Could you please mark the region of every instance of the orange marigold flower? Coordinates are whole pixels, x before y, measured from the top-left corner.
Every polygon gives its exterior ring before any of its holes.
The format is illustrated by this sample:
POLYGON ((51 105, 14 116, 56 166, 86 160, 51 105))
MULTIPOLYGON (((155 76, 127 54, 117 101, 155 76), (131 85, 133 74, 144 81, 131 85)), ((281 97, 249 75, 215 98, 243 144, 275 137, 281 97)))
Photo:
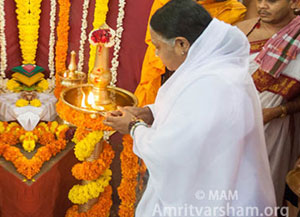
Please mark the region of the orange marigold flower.
MULTIPOLYGON (((60 134, 58 139, 56 139, 54 134, 47 130, 47 125, 38 126, 31 132, 38 137, 38 142, 44 146, 38 149, 36 154, 30 159, 28 159, 21 153, 20 149, 14 146, 14 145, 18 143, 21 135, 25 135, 26 131, 22 129, 19 125, 13 122, 10 129, 4 133, 0 133, 0 153, 7 161, 11 161, 14 165, 19 173, 23 175, 28 179, 32 179, 34 175, 38 173, 44 162, 48 160, 66 147, 67 142, 64 135, 68 128, 62 130, 60 134)), ((9 127, 9 125, 4 123, 5 128, 9 127)))

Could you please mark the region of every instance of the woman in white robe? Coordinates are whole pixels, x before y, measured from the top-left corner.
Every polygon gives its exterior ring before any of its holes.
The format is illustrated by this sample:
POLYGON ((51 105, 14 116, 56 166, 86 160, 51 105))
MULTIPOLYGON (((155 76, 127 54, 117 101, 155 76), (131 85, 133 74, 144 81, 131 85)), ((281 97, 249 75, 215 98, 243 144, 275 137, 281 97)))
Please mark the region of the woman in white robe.
POLYGON ((275 199, 264 138, 262 117, 260 103, 251 77, 248 73, 249 59, 249 44, 245 36, 236 28, 215 19, 212 20, 206 11, 192 0, 172 0, 153 15, 150 25, 152 41, 156 47, 158 55, 169 70, 176 70, 173 74, 159 90, 155 103, 144 108, 124 108, 108 116, 105 123, 122 133, 128 133, 129 127, 134 141, 134 151, 145 163, 149 171, 149 181, 145 192, 136 210, 136 217, 165 216, 213 216, 256 216, 246 211, 247 207, 255 207, 259 212, 257 216, 267 216, 264 211, 266 207, 275 207, 275 199), (190 33, 197 30, 199 24, 204 31, 198 30, 198 34, 194 41, 190 39, 190 33), (174 25, 175 35, 163 34, 170 31, 170 25, 174 25), (235 198, 227 197, 231 192, 236 192, 235 198), (135 117, 143 118, 150 126, 135 117), (178 32, 178 26, 183 27, 182 32, 178 32), (236 213, 240 207, 244 213, 236 213), (210 20, 205 25, 203 20, 210 20))

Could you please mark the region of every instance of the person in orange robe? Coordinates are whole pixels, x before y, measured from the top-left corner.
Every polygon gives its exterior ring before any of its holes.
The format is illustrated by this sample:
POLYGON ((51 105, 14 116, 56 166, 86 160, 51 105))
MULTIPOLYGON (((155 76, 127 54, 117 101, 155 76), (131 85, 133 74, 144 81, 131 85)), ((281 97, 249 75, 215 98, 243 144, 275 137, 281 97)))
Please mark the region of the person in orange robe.
MULTIPOLYGON (((135 92, 135 94, 139 101, 139 106, 143 106, 145 105, 154 103, 158 90, 161 85, 161 77, 165 72, 165 67, 159 58, 155 54, 155 48, 151 42, 149 28, 147 28, 146 36, 145 41, 148 46, 145 54, 141 72, 141 77, 140 82, 135 92)), ((211 15, 211 16, 219 19, 227 23, 233 24, 238 22, 242 20, 246 13, 246 9, 244 5, 236 0, 217 1, 213 0, 205 0, 203 1, 198 1, 211 15)), ((150 17, 154 14, 156 10, 166 4, 170 0, 154 0, 150 13, 150 17)))

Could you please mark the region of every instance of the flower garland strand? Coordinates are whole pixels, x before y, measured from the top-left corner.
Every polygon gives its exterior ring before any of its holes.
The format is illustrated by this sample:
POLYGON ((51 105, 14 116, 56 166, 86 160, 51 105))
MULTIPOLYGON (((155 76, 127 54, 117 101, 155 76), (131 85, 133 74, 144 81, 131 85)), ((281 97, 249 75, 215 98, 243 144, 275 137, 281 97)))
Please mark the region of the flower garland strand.
POLYGON ((69 199, 75 204, 83 204, 88 202, 88 200, 99 197, 99 196, 109 184, 110 179, 111 181, 112 171, 109 169, 107 169, 100 178, 85 185, 77 185, 73 186, 68 195, 69 199))
POLYGON ((133 142, 132 138, 128 135, 124 135, 123 140, 123 150, 120 156, 121 162, 121 168, 122 178, 120 186, 118 188, 118 193, 121 200, 121 203, 119 207, 119 216, 122 217, 133 217, 135 209, 134 205, 136 201, 136 188, 138 183, 137 179, 139 171, 138 157, 134 154, 132 150, 133 146, 133 142))
POLYGON ((104 171, 108 169, 110 166, 115 155, 113 150, 111 146, 106 141, 104 144, 103 151, 100 155, 98 159, 91 162, 86 161, 82 163, 78 163, 73 166, 72 170, 72 174, 76 179, 81 180, 88 180, 88 181, 97 179, 100 175, 104 173, 104 171))
POLYGON ((125 8, 126 1, 124 0, 119 0, 119 11, 117 21, 117 27, 115 41, 113 56, 111 63, 112 67, 111 68, 112 78, 110 84, 111 86, 115 86, 117 81, 117 69, 119 65, 119 61, 118 60, 120 48, 122 34, 124 29, 123 28, 123 21, 125 14, 124 8, 125 8))
POLYGON ((94 131, 90 133, 85 137, 85 138, 79 141, 73 140, 76 144, 74 149, 75 155, 78 160, 83 161, 91 155, 94 150, 97 143, 102 139, 103 133, 102 131, 94 131))
POLYGON ((55 59, 56 65, 56 73, 61 72, 65 70, 66 68, 66 64, 68 45, 68 39, 70 26, 69 25, 70 2, 70 0, 58 0, 59 8, 59 19, 57 27, 57 38, 55 51, 56 53, 55 59))
POLYGON ((1 1, 0 4, 0 57, 1 55, 0 62, 0 74, 3 79, 6 78, 5 69, 6 71, 7 65, 7 61, 6 44, 5 27, 5 14, 4 1, 1 1))
POLYGON ((57 31, 57 38, 55 50, 56 55, 55 58, 55 64, 56 62, 55 68, 56 74, 55 89, 54 93, 57 98, 59 98, 60 93, 62 89, 58 75, 58 73, 59 73, 63 72, 66 68, 66 64, 68 45, 68 39, 70 26, 69 25, 70 2, 70 1, 71 0, 58 0, 59 8, 59 19, 56 31, 57 31))
MULTIPOLYGON (((95 5, 94 17, 93 26, 93 31, 97 29, 104 24, 106 20, 106 16, 108 11, 108 0, 96 0, 95 5)), ((95 60, 96 52, 96 46, 90 44, 89 64, 89 72, 91 72, 93 68, 95 60)))
MULTIPOLYGON (((92 216, 97 217, 105 217, 109 216, 109 212, 112 204, 111 199, 111 186, 109 186, 109 182, 111 179, 112 172, 109 168, 113 158, 114 158, 114 152, 111 146, 105 141, 103 141, 103 149, 98 158, 90 162, 88 161, 74 165, 72 169, 72 173, 75 178, 89 184, 73 186, 68 195, 71 201, 76 204, 85 204, 91 199, 98 198, 98 202, 91 207, 87 212, 78 213, 79 205, 75 205, 68 210, 66 214, 67 217, 75 216, 86 217, 92 216), (103 206, 104 203, 107 206, 103 206)), ((101 124, 91 132, 87 126, 82 126, 83 121, 78 120, 76 125, 81 127, 77 128, 72 141, 75 142, 75 155, 80 161, 84 160, 89 156, 90 156, 96 145, 103 137, 105 126, 101 124)), ((57 109, 64 112, 70 113, 70 116, 66 116, 74 119, 77 115, 71 113, 63 110, 67 108, 58 106, 57 109)), ((92 122, 89 122, 90 126, 94 126, 92 122)), ((69 121, 68 117, 66 120, 69 121)))
POLYGON ((100 115, 94 118, 89 115, 91 114, 87 114, 76 110, 65 104, 64 104, 60 99, 56 105, 56 110, 61 119, 65 120, 70 123, 76 126, 80 126, 80 127, 89 129, 94 130, 101 130, 103 131, 108 130, 112 131, 113 129, 110 127, 103 124, 103 119, 104 121, 105 117, 100 115))
POLYGON ((75 205, 68 209, 66 215, 66 217, 90 217, 88 216, 95 217, 107 217, 109 216, 109 212, 112 205, 112 198, 111 200, 112 192, 112 188, 109 184, 104 190, 104 191, 100 196, 97 203, 88 211, 85 213, 79 213, 78 209, 79 209, 78 205, 75 205))
POLYGON ((88 9, 90 0, 84 0, 83 7, 82 21, 81 28, 80 45, 79 52, 78 71, 82 71, 84 62, 84 46, 87 38, 86 29, 88 25, 87 22, 88 9))
POLYGON ((52 79, 54 75, 55 71, 54 60, 54 55, 55 37, 55 28, 56 10, 56 0, 51 0, 50 21, 50 28, 49 45, 48 65, 50 73, 49 75, 49 79, 52 79))
POLYGON ((23 60, 23 64, 35 64, 35 62, 39 33, 39 24, 41 9, 40 10, 42 0, 15 0, 16 4, 16 10, 18 22, 19 36, 20 44, 23 60))

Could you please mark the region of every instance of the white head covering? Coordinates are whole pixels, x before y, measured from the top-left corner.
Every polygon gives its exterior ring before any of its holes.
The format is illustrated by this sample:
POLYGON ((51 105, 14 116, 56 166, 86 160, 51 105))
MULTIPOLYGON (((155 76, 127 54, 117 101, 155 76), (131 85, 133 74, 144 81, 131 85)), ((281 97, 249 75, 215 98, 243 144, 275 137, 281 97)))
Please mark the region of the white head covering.
MULTIPOLYGON (((275 207, 275 200, 264 138, 261 109, 254 85, 251 78, 248 74, 248 66, 249 44, 245 36, 236 28, 217 20, 213 19, 207 28, 191 47, 184 62, 161 88, 153 106, 154 116, 154 122, 150 129, 142 126, 136 128, 134 139, 134 152, 143 159, 147 166, 150 174, 149 183, 136 212, 137 217, 161 216, 157 209, 163 210, 168 207, 192 206, 197 207, 224 207, 228 205, 232 207, 256 206, 261 212, 267 206, 275 207), (227 200, 223 198, 219 200, 213 200, 209 197, 209 193, 216 190, 227 193, 237 191, 238 198, 227 200), (196 194, 200 191, 204 192, 204 197, 200 201, 196 194)), ((211 216, 224 216, 218 213, 211 216)), ((206 216, 203 213, 195 216, 206 216)), ((244 213, 244 217, 252 215, 244 213)), ((190 216, 182 214, 177 216, 190 216)))

